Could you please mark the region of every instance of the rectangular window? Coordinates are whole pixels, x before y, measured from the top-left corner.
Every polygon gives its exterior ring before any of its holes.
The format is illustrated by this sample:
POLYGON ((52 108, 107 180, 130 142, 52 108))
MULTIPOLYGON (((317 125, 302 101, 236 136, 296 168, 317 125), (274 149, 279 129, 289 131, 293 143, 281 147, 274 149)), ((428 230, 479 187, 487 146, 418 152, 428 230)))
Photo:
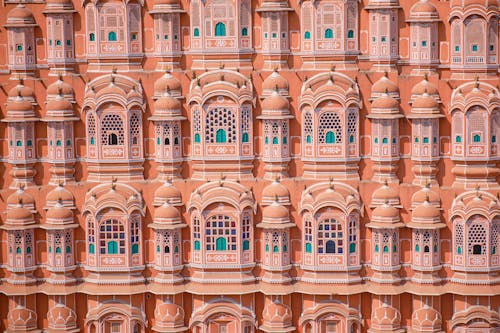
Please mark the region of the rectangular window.
POLYGON ((272 38, 276 38, 277 36, 277 34, 276 33, 272 33, 272 38))
POLYGON ((372 42, 376 42, 376 37, 372 37, 372 42))
POLYGON ((413 47, 416 47, 417 43, 415 42, 413 42, 413 47))
POLYGON ((69 40, 66 40, 66 45, 69 46, 71 45, 71 40, 67 39, 69 40))
POLYGON ((490 45, 489 48, 490 51, 494 51, 494 45, 490 45))
POLYGON ((282 38, 286 38, 286 33, 282 33, 282 38))
POLYGON ((478 52, 478 45, 477 44, 473 44, 471 48, 472 50, 472 52, 478 52))
POLYGON ((455 48, 455 52, 460 52, 460 46, 456 45, 455 48))
POLYGON ((381 38, 381 42, 386 42, 386 37, 384 36, 382 37, 381 38))
POLYGON ((168 40, 168 35, 164 35, 164 39, 167 40, 168 40))
POLYGON ((268 34, 267 31, 264 35, 265 38, 268 38, 268 34))
POLYGON ((422 47, 426 47, 427 45, 427 41, 422 41, 422 47))
POLYGON ((21 44, 17 44, 17 51, 22 51, 23 50, 23 46, 21 44))

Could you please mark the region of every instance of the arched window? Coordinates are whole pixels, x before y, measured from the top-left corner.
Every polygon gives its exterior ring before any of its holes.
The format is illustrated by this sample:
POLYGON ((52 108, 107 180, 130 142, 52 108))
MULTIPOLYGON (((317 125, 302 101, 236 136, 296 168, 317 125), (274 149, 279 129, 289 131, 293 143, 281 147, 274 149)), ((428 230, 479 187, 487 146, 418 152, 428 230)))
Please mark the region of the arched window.
POLYGON ((139 253, 139 245, 137 244, 133 244, 132 247, 132 254, 136 254, 139 253))
POLYGON ((462 141, 462 140, 461 136, 459 136, 457 135, 455 139, 456 144, 457 143, 461 143, 462 141))
POLYGON ((95 34, 94 33, 90 33, 89 36, 89 41, 93 41, 91 42, 95 41, 95 34))
POLYGON ((326 253, 336 253, 336 251, 335 242, 332 240, 330 240, 326 242, 326 253))
POLYGON ((194 249, 197 250, 197 251, 201 249, 200 242, 201 241, 196 240, 194 243, 194 249))
POLYGON ((478 244, 474 244, 476 245, 473 245, 473 253, 474 255, 478 255, 482 254, 482 246, 478 244))
POLYGON ((117 41, 117 37, 116 32, 112 31, 111 30, 108 34, 108 41, 117 41))
POLYGON ((220 22, 218 22, 215 26, 215 36, 217 37, 221 37, 226 36, 226 27, 224 23, 220 22))
POLYGON ((117 254, 118 252, 118 243, 115 241, 109 241, 107 245, 107 254, 117 254))
POLYGON ((312 140, 311 135, 307 135, 306 139, 306 143, 312 143, 312 140))
POLYGON ((242 30, 241 35, 244 36, 248 36, 248 30, 245 26, 245 28, 242 28, 242 30))
POLYGON ((224 237, 220 237, 216 239, 216 251, 226 251, 227 249, 227 242, 225 238, 224 237))
POLYGON ((312 244, 310 243, 306 243, 305 249, 306 251, 306 253, 312 253, 312 244))
POLYGON ((118 136, 114 133, 110 133, 108 136, 108 145, 118 145, 118 136))
POLYGON ((226 133, 224 129, 218 129, 216 133, 216 143, 225 143, 227 142, 227 138, 226 133))
POLYGON ((199 28, 194 28, 193 32, 193 36, 195 37, 199 37, 200 35, 200 33, 199 28))
POLYGON ((196 143, 200 143, 201 141, 200 134, 198 133, 196 133, 194 137, 195 144, 196 143))
POLYGON ((278 138, 277 137, 273 137, 272 143, 274 144, 278 144, 279 142, 278 138))
POLYGON ((170 138, 166 137, 164 140, 164 144, 166 145, 170 145, 170 138))
POLYGON ((311 33, 308 31, 307 30, 304 34, 304 39, 311 39, 311 33))
POLYGON ((61 252, 61 248, 60 247, 56 247, 56 251, 55 252, 56 254, 60 254, 61 252))
POLYGON ((321 221, 318 227, 317 241, 318 243, 318 254, 326 254, 324 253, 333 254, 342 254, 344 247, 344 240, 342 226, 340 222, 333 218, 328 218, 321 221))
POLYGON ((325 140, 327 144, 332 144, 336 142, 336 140, 334 132, 330 131, 326 133, 326 137, 325 140))
POLYGON ((325 30, 325 34, 324 35, 326 39, 330 39, 333 38, 333 30, 329 28, 325 30))
POLYGON ((242 142, 244 143, 249 142, 249 137, 248 133, 243 133, 242 138, 242 142))
POLYGON ((335 112, 325 112, 320 115, 319 120, 319 126, 318 130, 319 136, 319 144, 330 143, 342 143, 342 136, 343 130, 340 116, 335 112), (335 139, 332 141, 327 141, 327 139, 335 139))
POLYGON ((16 146, 22 146, 22 142, 23 141, 19 140, 16 142, 16 146))
POLYGON ((205 230, 206 248, 207 251, 235 251, 237 242, 237 235, 236 222, 232 220, 229 216, 223 215, 214 215, 207 219, 205 226, 205 230))
POLYGON ((476 143, 480 143, 481 141, 481 136, 479 134, 475 134, 473 137, 473 142, 476 143))
POLYGON ((100 254, 125 254, 125 232, 123 224, 118 220, 114 219, 110 219, 103 222, 100 227, 100 254))
POLYGON ((95 246, 94 244, 90 244, 89 247, 89 253, 91 254, 95 254, 95 246))
POLYGON ((383 248, 383 252, 386 253, 390 252, 388 250, 388 246, 384 246, 383 248))
POLYGON ((354 31, 353 30, 349 30, 347 36, 347 38, 354 38, 354 31))

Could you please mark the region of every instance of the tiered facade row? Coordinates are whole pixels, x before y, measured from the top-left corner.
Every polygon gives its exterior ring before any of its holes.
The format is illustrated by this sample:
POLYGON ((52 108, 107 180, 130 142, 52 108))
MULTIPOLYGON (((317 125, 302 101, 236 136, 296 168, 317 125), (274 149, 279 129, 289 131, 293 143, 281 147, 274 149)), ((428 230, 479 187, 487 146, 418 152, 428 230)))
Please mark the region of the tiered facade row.
POLYGON ((306 333, 500 333, 500 176, 499 5, 497 0, 406 1, 390 0, 231 0, 29 1, 5 0, 0 14, 1 146, 0 212, 0 330, 7 332, 171 333, 176 332, 213 333, 295 332, 306 333))

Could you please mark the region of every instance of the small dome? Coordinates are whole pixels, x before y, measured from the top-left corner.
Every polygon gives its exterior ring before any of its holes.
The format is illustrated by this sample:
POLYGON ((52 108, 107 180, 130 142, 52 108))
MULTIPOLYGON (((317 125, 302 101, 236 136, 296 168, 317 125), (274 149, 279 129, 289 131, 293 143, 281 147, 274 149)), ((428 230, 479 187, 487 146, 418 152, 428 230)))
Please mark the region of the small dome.
POLYGON ((399 110, 399 102, 394 98, 384 93, 383 95, 375 99, 372 104, 372 109, 380 109, 386 112, 383 113, 390 113, 387 111, 395 110, 399 110))
POLYGON ((32 25, 36 24, 34 17, 31 11, 27 8, 22 3, 10 10, 7 16, 7 27, 12 26, 19 26, 32 25))
POLYGON ((263 311, 263 320, 269 324, 276 324, 278 325, 283 324, 290 324, 292 320, 292 313, 289 307, 283 304, 276 299, 275 301, 270 303, 266 305, 263 311))
POLYGON ((389 94, 393 93, 397 93, 399 92, 399 88, 398 87, 393 81, 388 78, 387 73, 372 85, 372 96, 375 94, 382 94, 386 93, 389 94))
POLYGON ((8 95, 9 99, 13 99, 19 96, 23 98, 23 99, 30 100, 34 99, 34 93, 33 89, 23 84, 22 80, 19 84, 9 90, 8 95))
POLYGON ((289 109, 289 104, 288 100, 284 97, 280 95, 279 95, 277 91, 274 91, 272 95, 264 99, 262 103, 262 110, 264 114, 267 110, 269 112, 278 111, 284 111, 288 113, 289 109))
POLYGON ((56 329, 61 329, 76 328, 76 315, 74 311, 68 307, 62 304, 57 304, 47 312, 47 316, 48 324, 49 328, 56 329))
POLYGON ((265 79, 262 86, 263 92, 264 93, 270 94, 275 91, 277 91, 282 94, 285 93, 287 94, 289 89, 289 85, 288 81, 284 78, 275 70, 275 71, 265 79))
POLYGON ((179 210, 174 206, 170 204, 166 201, 162 206, 155 208, 154 217, 155 221, 160 222, 164 221, 165 222, 176 222, 176 223, 180 222, 180 218, 181 218, 179 210))
POLYGON ((34 197, 23 189, 22 188, 17 190, 13 193, 7 198, 7 206, 9 207, 13 207, 19 204, 21 204, 25 207, 34 207, 35 201, 34 197))
POLYGON ((72 193, 62 185, 59 185, 48 193, 46 197, 47 205, 53 206, 54 205, 58 202, 62 202, 64 206, 73 206, 74 204, 74 197, 72 193))
POLYGON ((173 303, 169 300, 165 301, 167 302, 162 302, 157 305, 154 312, 155 322, 155 326, 166 327, 179 327, 184 325, 184 318, 185 314, 183 308, 173 303))
POLYGON ((60 203, 59 202, 56 206, 49 208, 46 215, 47 221, 48 222, 56 222, 54 223, 62 222, 70 220, 73 221, 73 213, 69 208, 65 207, 60 203))
POLYGON ((73 112, 73 108, 72 104, 61 95, 57 95, 59 96, 55 99, 51 100, 48 101, 46 106, 47 112, 73 112))
POLYGON ((17 307, 9 311, 7 316, 7 320, 9 329, 16 331, 20 331, 24 330, 25 331, 35 329, 37 325, 37 316, 35 312, 26 308, 21 305, 17 305, 17 307))
POLYGON ((290 193, 286 186, 279 182, 279 180, 275 180, 264 188, 262 194, 262 198, 263 204, 270 204, 276 201, 284 205, 290 204, 290 193))
POLYGON ((430 111, 439 111, 439 105, 438 101, 427 93, 417 96, 414 100, 412 104, 412 109, 426 109, 430 111))
POLYGON ((440 204, 440 199, 439 194, 432 190, 427 186, 426 186, 414 193, 411 199, 412 203, 412 206, 417 206, 415 205, 421 204, 427 201, 439 208, 440 204))
POLYGON ((385 219, 389 218, 394 219, 399 219, 399 210, 393 206, 388 204, 384 204, 382 205, 377 207, 373 210, 372 217, 373 220, 378 219, 385 219))
POLYGON ((423 80, 414 86, 411 92, 412 95, 422 95, 425 93, 432 96, 439 95, 439 93, 437 87, 432 83, 427 80, 427 78, 423 78, 425 79, 423 80))
POLYGON ((373 324, 379 327, 384 326, 384 327, 399 328, 401 321, 401 315, 399 311, 393 307, 386 304, 383 305, 374 310, 372 314, 372 318, 373 324))
POLYGON ((163 112, 168 112, 179 113, 181 110, 181 105, 179 101, 175 98, 169 95, 163 95, 155 101, 154 105, 155 111, 154 109, 154 113, 163 112))
POLYGON ((411 7, 410 12, 409 21, 431 21, 436 20, 440 17, 437 10, 436 7, 427 0, 420 0, 411 7))
POLYGON ((6 109, 7 113, 13 112, 16 113, 20 113, 29 114, 33 113, 33 107, 32 103, 25 99, 19 96, 14 99, 10 101, 8 101, 6 105, 6 109))
POLYGON ((8 210, 7 213, 6 219, 6 223, 11 224, 23 224, 28 223, 33 221, 33 216, 32 212, 21 205, 19 205, 15 207, 8 210))
POLYGON ((391 205, 399 205, 400 201, 398 192, 393 189, 386 183, 384 185, 379 188, 373 193, 372 198, 371 207, 387 203, 391 205))
POLYGON ((65 82, 60 78, 58 80, 50 84, 47 88, 47 95, 56 95, 54 96, 61 95, 65 96, 68 95, 74 95, 74 91, 72 86, 69 84, 65 82))
POLYGON ((270 205, 263 208, 263 219, 275 220, 279 220, 288 219, 289 221, 289 212, 287 208, 277 202, 275 202, 270 205))
POLYGON ((425 306, 413 312, 412 317, 412 328, 419 331, 434 332, 441 329, 442 325, 442 321, 441 316, 438 311, 426 305, 425 306))
POLYGON ((423 201, 425 202, 419 205, 413 210, 412 214, 412 218, 414 218, 418 220, 428 220, 430 221, 439 220, 440 216, 440 212, 438 208, 434 205, 433 205, 428 201, 423 201))
POLYGON ((182 204, 182 200, 181 193, 174 185, 167 181, 164 185, 158 187, 154 193, 154 206, 160 206, 164 204, 162 203, 168 202, 169 204, 177 206, 182 204))
MULTIPOLYGON (((154 89, 155 95, 160 96, 167 92, 172 92, 172 93, 176 92, 181 93, 181 82, 170 73, 168 72, 154 82, 154 89)), ((177 0, 166 0, 168 4, 172 4, 172 1, 177 5, 177 0)))

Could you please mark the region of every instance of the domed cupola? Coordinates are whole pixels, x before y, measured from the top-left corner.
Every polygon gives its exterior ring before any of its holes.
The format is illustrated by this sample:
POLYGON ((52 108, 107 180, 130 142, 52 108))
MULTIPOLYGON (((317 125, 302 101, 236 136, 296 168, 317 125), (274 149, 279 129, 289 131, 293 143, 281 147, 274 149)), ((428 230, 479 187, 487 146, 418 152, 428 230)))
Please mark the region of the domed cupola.
POLYGON ((284 304, 279 301, 278 297, 273 301, 269 301, 265 306, 262 315, 263 320, 263 324, 258 328, 262 331, 268 333, 278 333, 290 332, 295 331, 295 327, 292 326, 292 312, 289 306, 284 304))
POLYGON ((384 182, 383 185, 373 192, 372 199, 370 204, 370 208, 374 208, 381 205, 386 204, 399 208, 400 207, 400 200, 398 192, 393 187, 389 186, 388 182, 384 182))
POLYGON ((24 185, 7 197, 7 209, 15 208, 19 203, 22 203, 23 207, 24 207, 34 213, 36 212, 35 205, 35 200, 33 196, 24 189, 24 185))
POLYGON ((383 301, 383 304, 372 311, 371 320, 372 325, 368 332, 371 333, 396 332, 402 332, 405 330, 401 330, 401 315, 399 311, 394 307, 390 305, 383 301))
POLYGON ((74 310, 63 304, 58 303, 48 311, 47 316, 48 324, 48 328, 54 332, 62 331, 70 333, 78 332, 76 320, 77 320, 77 316, 74 310))
POLYGON ((287 187, 280 182, 279 178, 276 178, 273 182, 265 187, 262 192, 262 205, 269 205, 275 202, 279 203, 286 206, 291 205, 290 197, 290 193, 287 187))
POLYGON ((165 74, 155 81, 154 86, 154 94, 153 99, 157 99, 164 95, 167 91, 171 96, 176 98, 181 97, 181 83, 176 77, 172 75, 170 71, 167 71, 165 74))
POLYGON ((373 172, 372 180, 378 182, 388 181, 392 183, 398 183, 399 180, 396 174, 400 157, 399 128, 399 119, 404 117, 400 112, 399 91, 398 87, 385 74, 372 86, 371 103, 371 110, 367 117, 371 122, 371 153, 373 164, 373 172))
POLYGON ((424 306, 414 311, 412 315, 411 322, 411 327, 414 332, 420 332, 439 333, 443 332, 442 327, 442 316, 438 311, 426 304, 424 306))
POLYGON ((159 164, 157 180, 162 181, 172 178, 180 178, 181 165, 182 161, 182 135, 181 122, 187 119, 182 113, 181 98, 182 100, 180 82, 168 72, 157 80, 154 85, 155 93, 153 98, 155 99, 152 116, 147 119, 154 122, 156 139, 155 150, 155 161, 159 164))
POLYGON ((262 120, 264 131, 263 154, 263 160, 265 163, 265 178, 270 179, 278 177, 288 177, 288 164, 290 160, 290 149, 289 142, 290 138, 289 121, 295 117, 289 113, 290 104, 288 100, 288 83, 275 71, 263 82, 263 100, 261 104, 262 113, 256 118, 262 120), (275 87, 270 87, 273 83, 275 87))
POLYGON ((372 264, 373 274, 370 278, 373 282, 380 283, 398 284, 401 280, 398 274, 400 266, 399 233, 399 229, 405 226, 401 220, 399 211, 400 205, 399 195, 385 183, 383 186, 373 193, 372 200, 370 207, 374 208, 370 221, 366 226, 372 230, 372 264), (386 200, 380 205, 382 199, 386 200))
POLYGON ((169 297, 166 301, 158 300, 157 305, 154 311, 154 324, 152 328, 155 332, 184 332, 188 329, 184 325, 184 320, 185 314, 184 309, 180 306, 173 303, 169 297))
POLYGON ((281 76, 277 70, 275 70, 263 81, 262 88, 262 97, 266 97, 273 94, 276 90, 280 95, 287 97, 289 94, 289 85, 288 80, 281 76))
POLYGON ((180 190, 169 181, 166 181, 163 185, 157 188, 154 193, 154 197, 153 206, 158 207, 162 205, 166 202, 174 206, 183 206, 182 199, 180 190))
POLYGON ((32 333, 36 333, 40 331, 37 328, 37 313, 19 304, 14 308, 9 310, 7 317, 7 327, 9 333, 21 332, 32 333))

